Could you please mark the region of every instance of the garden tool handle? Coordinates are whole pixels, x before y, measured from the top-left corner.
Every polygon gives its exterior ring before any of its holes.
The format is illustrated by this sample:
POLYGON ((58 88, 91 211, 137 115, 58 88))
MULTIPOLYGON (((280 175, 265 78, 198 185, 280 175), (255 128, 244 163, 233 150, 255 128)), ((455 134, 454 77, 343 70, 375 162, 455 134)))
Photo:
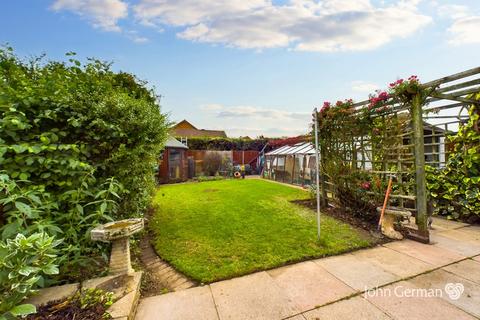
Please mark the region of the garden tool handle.
POLYGON ((383 205, 380 217, 378 224, 378 229, 380 230, 386 207, 387 205, 391 190, 392 186, 393 178, 394 177, 390 176, 388 183, 386 194, 385 196, 383 205))

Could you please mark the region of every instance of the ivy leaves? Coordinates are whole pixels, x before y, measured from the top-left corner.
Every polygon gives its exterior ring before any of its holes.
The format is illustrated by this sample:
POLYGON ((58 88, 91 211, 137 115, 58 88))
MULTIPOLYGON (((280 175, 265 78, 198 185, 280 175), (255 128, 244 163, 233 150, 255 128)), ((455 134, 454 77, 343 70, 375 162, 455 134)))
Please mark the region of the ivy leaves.
MULTIPOLYGON (((460 128, 458 133, 450 139, 449 143, 455 147, 449 158, 445 168, 439 169, 427 167, 427 188, 433 201, 436 213, 445 215, 449 218, 456 219, 480 218, 480 134, 475 128, 475 124, 479 121, 478 106, 472 106, 469 110, 470 117, 468 122, 460 128)), ((480 93, 476 98, 480 98, 480 93)))

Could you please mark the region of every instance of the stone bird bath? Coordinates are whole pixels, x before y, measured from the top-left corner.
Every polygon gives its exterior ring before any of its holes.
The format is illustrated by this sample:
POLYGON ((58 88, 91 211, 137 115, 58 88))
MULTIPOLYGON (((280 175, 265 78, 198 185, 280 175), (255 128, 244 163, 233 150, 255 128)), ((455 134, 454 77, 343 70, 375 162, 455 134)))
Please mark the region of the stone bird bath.
POLYGON ((112 248, 110 257, 109 272, 111 274, 133 274, 134 270, 132 268, 130 254, 129 237, 134 234, 140 231, 144 228, 144 220, 141 218, 137 218, 133 219, 126 219, 112 222, 98 226, 91 231, 91 238, 93 241, 112 242, 112 248))

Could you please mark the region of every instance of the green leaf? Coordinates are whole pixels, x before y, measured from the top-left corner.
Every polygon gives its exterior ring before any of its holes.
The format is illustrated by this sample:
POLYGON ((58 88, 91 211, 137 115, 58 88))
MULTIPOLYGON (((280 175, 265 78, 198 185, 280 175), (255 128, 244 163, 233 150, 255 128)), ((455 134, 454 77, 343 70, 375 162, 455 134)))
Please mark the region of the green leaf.
POLYGON ((15 202, 15 207, 22 213, 27 214, 25 215, 30 216, 32 212, 31 207, 28 205, 22 202, 18 201, 15 202))
POLYGON ((35 313, 37 312, 35 306, 31 304, 21 304, 23 305, 19 305, 11 309, 10 312, 11 313, 16 316, 23 316, 35 313))
POLYGON ((27 180, 29 178, 29 174, 24 172, 22 172, 19 176, 20 179, 23 180, 27 180))
POLYGON ((59 271, 58 267, 52 264, 42 268, 42 270, 43 272, 48 275, 58 274, 59 272, 59 271))
POLYGON ((100 210, 102 214, 106 211, 107 207, 107 203, 105 202, 103 202, 100 207, 100 210))
POLYGON ((3 239, 7 239, 16 234, 19 232, 20 224, 18 221, 13 221, 15 222, 10 223, 3 227, 2 236, 3 239))
POLYGON ((81 205, 77 203, 76 205, 76 209, 79 214, 82 215, 84 214, 84 211, 82 205, 81 205))
POLYGON ((39 269, 38 267, 24 266, 18 270, 19 275, 20 274, 26 276, 28 276, 33 273, 38 271, 39 269))
POLYGON ((27 147, 26 147, 22 145, 12 145, 11 147, 15 152, 16 153, 22 153, 27 150, 27 147))

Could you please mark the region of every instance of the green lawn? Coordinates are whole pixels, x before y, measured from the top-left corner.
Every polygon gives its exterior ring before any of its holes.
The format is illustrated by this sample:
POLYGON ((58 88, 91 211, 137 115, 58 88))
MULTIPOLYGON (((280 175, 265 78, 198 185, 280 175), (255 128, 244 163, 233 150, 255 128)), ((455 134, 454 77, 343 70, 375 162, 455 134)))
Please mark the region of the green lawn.
POLYGON ((369 246, 373 240, 363 232, 335 219, 322 215, 321 240, 317 242, 315 212, 294 204, 289 200, 309 198, 308 192, 271 182, 255 179, 229 180, 160 186, 155 199, 156 211, 151 226, 156 236, 155 246, 159 255, 189 277, 201 282, 209 282, 241 275, 282 265, 289 262, 299 261, 308 258, 336 254, 358 248, 369 246))

